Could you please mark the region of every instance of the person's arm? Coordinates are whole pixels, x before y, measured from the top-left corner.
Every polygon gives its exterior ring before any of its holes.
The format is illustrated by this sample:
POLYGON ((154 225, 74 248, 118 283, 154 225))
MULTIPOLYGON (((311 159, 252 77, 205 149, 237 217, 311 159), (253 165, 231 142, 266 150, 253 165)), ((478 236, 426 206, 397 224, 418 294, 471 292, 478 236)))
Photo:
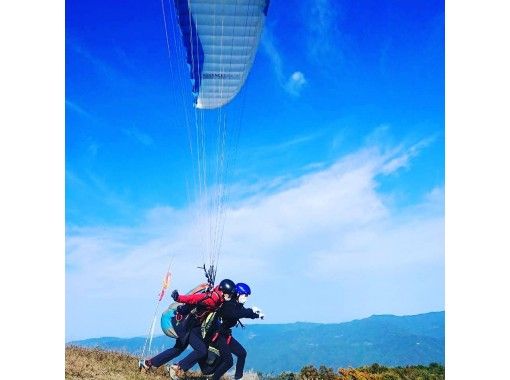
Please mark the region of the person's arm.
POLYGON ((204 300, 210 296, 207 294, 193 294, 191 295, 180 295, 178 296, 176 301, 182 303, 194 305, 196 305, 204 301, 206 301, 204 300))
POLYGON ((222 317, 229 319, 236 319, 247 318, 254 319, 259 318, 259 315, 249 308, 244 308, 244 306, 236 307, 236 305, 229 302, 223 306, 222 313, 222 317))
POLYGON ((199 305, 198 304, 213 308, 214 307, 218 306, 220 299, 219 295, 215 292, 211 292, 213 293, 207 294, 180 295, 177 298, 177 302, 195 305, 199 305))
POLYGON ((242 317, 239 318, 246 318, 255 319, 260 317, 260 315, 259 314, 254 312, 251 308, 244 308, 244 305, 241 310, 242 317))

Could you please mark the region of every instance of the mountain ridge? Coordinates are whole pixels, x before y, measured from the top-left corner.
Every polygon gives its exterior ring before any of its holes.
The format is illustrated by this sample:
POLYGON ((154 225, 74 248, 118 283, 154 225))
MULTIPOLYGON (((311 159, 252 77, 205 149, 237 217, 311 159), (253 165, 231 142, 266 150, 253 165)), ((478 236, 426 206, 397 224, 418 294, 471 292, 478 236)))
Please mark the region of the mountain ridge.
MULTIPOLYGON (((247 324, 245 328, 239 328, 234 331, 234 335, 245 347, 248 352, 246 367, 265 372, 296 371, 306 365, 324 365, 332 367, 356 367, 375 363, 391 366, 428 364, 434 362, 444 364, 445 316, 444 310, 405 316, 381 314, 346 322, 332 323, 296 322, 285 324, 247 324)), ((142 337, 125 338, 109 337, 102 337, 69 342, 67 344, 88 347, 96 347, 134 354, 140 354, 146 338, 142 337)), ((158 352, 174 345, 173 339, 160 335, 153 338, 153 348, 158 352)))

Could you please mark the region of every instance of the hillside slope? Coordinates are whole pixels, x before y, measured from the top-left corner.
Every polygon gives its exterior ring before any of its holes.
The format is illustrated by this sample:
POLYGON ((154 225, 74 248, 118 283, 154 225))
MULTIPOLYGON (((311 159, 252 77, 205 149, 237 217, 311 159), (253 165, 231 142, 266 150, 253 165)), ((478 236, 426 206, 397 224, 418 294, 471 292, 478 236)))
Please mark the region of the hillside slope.
MULTIPOLYGON (((377 363, 388 366, 425 365, 434 362, 444 364, 445 316, 443 311, 409 316, 377 315, 368 318, 335 324, 302 323, 282 324, 248 324, 245 329, 235 328, 234 336, 244 345, 248 352, 246 368, 266 373, 288 371, 298 371, 306 365, 324 365, 335 368, 342 367, 357 367, 377 363)), ((122 351, 138 355, 144 344, 145 338, 141 337, 127 339, 104 337, 73 342, 73 344, 85 347, 99 347, 105 349, 122 351)), ((154 337, 152 346, 155 353, 174 345, 174 340, 165 336, 154 337)))
MULTIPOLYGON (((65 379, 70 380, 86 379, 109 380, 157 380, 168 379, 168 374, 164 368, 147 372, 137 370, 137 358, 132 355, 98 349, 67 346, 66 354, 65 379)), ((444 380, 444 367, 435 363, 429 366, 416 366, 388 368, 375 364, 369 367, 355 368, 343 368, 336 370, 322 366, 318 368, 311 366, 304 367, 297 373, 283 373, 263 376, 250 372, 245 372, 243 380, 369 380, 444 380)), ((187 379, 192 380, 206 379, 195 372, 188 372, 187 379)), ((221 380, 232 380, 228 374, 221 380)))
MULTIPOLYGON (((65 379, 74 380, 92 379, 105 380, 125 379, 130 380, 147 380, 147 374, 140 372, 137 368, 138 359, 132 355, 98 349, 89 349, 72 346, 67 346, 65 352, 65 379)), ((154 380, 168 380, 168 375, 163 367, 152 373, 150 378, 154 380)))
MULTIPOLYGON (((169 380, 169 375, 165 366, 147 371, 138 369, 138 358, 130 354, 93 348, 86 348, 74 346, 67 346, 65 352, 65 379, 72 380, 84 379, 105 380, 169 380)), ((196 380, 205 379, 199 372, 189 371, 186 378, 189 380, 196 380)), ((255 373, 246 372, 242 380, 259 380, 258 375, 255 373)), ((221 380, 231 380, 229 376, 225 375, 221 380)))

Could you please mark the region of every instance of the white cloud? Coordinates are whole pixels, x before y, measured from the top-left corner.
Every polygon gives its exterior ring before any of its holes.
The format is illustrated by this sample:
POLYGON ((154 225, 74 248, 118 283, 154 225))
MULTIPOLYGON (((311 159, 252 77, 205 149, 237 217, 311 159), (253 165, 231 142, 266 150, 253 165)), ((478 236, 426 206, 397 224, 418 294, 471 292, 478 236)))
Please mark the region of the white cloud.
POLYGON ((107 60, 98 57, 95 52, 89 50, 77 40, 71 37, 66 40, 66 49, 69 48, 68 51, 83 59, 88 63, 87 68, 91 68, 97 74, 102 78, 112 82, 126 86, 131 84, 131 79, 118 69, 110 64, 107 60))
POLYGON ((286 75, 284 74, 283 61, 281 54, 277 48, 274 37, 271 31, 270 27, 266 27, 263 34, 262 45, 263 50, 269 58, 272 64, 273 69, 278 82, 283 89, 291 95, 296 97, 300 95, 302 89, 307 82, 304 75, 301 71, 294 71, 286 81, 286 75))
POLYGON ((285 86, 287 92, 292 95, 295 96, 299 96, 304 86, 305 86, 307 82, 303 73, 299 71, 295 71, 290 77, 285 86))
MULTIPOLYGON (((418 144, 410 147, 399 146, 388 149, 370 146, 346 156, 328 167, 318 166, 316 170, 297 178, 280 180, 277 186, 255 186, 258 192, 238 190, 249 197, 240 198, 228 208, 218 276, 251 283, 254 291, 251 302, 264 307, 273 322, 304 320, 327 321, 341 321, 380 312, 410 313, 443 308, 444 203, 441 188, 433 188, 420 203, 401 210, 394 210, 385 203, 386 196, 378 192, 377 178, 397 170, 418 154, 425 144, 418 144), (310 300, 322 305, 320 314, 309 313, 303 316, 302 300, 310 300)), ((170 256, 174 255, 172 287, 184 291, 203 279, 200 271, 194 268, 203 262, 204 244, 210 243, 208 229, 203 230, 194 217, 196 210, 192 207, 180 210, 165 207, 149 210, 143 224, 128 228, 70 228, 67 233, 67 267, 66 286, 68 339, 104 335, 130 336, 143 333, 154 307, 156 296, 170 256), (122 314, 123 323, 108 319, 117 312, 122 314)))
POLYGON ((275 44, 274 37, 269 26, 266 25, 263 34, 261 41, 262 50, 266 53, 270 60, 276 76, 279 82, 282 83, 284 79, 282 57, 275 44))
MULTIPOLYGON (((66 186, 68 186, 68 192, 73 196, 77 194, 81 197, 87 197, 93 200, 102 207, 114 212, 125 217, 131 217, 135 212, 136 208, 131 202, 127 201, 125 195, 112 188, 100 177, 89 172, 84 175, 78 175, 71 167, 66 167, 66 186)), ((96 155, 100 147, 93 142, 86 148, 91 155, 96 155)), ((71 211, 68 205, 67 212, 71 211)), ((84 216, 82 213, 81 217, 83 220, 84 216)))
POLYGON ((420 151, 434 141, 434 138, 428 138, 423 140, 407 149, 405 153, 396 157, 392 159, 384 165, 381 171, 382 174, 390 174, 402 168, 406 168, 409 164, 412 158, 418 155, 420 151))
POLYGON ((138 129, 134 127, 130 127, 132 128, 124 129, 122 130, 124 134, 145 146, 149 146, 153 144, 153 140, 152 137, 147 134, 142 132, 138 129))
POLYGON ((338 8, 338 2, 333 2, 329 0, 311 0, 304 3, 305 9, 303 13, 304 17, 304 21, 307 29, 306 38, 309 57, 324 64, 330 62, 333 64, 337 58, 341 57, 340 47, 342 44, 342 35, 338 29, 338 25, 341 20, 341 14, 338 8))
POLYGON ((91 156, 93 157, 97 156, 97 154, 99 150, 99 144, 95 143, 96 142, 91 142, 88 146, 88 148, 87 149, 91 156))
POLYGON ((77 104, 77 103, 67 99, 66 98, 65 103, 66 107, 80 115, 85 117, 89 119, 94 119, 90 113, 81 106, 77 104))

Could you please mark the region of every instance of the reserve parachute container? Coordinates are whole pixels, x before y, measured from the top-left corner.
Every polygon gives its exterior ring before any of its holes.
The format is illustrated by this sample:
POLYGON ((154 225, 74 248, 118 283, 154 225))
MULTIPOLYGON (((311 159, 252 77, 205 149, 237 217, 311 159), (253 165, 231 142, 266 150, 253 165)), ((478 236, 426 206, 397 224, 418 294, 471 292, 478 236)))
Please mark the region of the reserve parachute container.
MULTIPOLYGON (((175 323, 175 318, 173 322, 172 319, 174 316, 178 306, 183 305, 182 303, 174 302, 162 313, 161 317, 160 322, 162 330, 166 335, 172 338, 177 339, 178 335, 175 331, 174 325, 175 323)), ((193 289, 188 292, 187 295, 198 294, 203 293, 205 294, 208 287, 208 283, 202 283, 193 289)))

